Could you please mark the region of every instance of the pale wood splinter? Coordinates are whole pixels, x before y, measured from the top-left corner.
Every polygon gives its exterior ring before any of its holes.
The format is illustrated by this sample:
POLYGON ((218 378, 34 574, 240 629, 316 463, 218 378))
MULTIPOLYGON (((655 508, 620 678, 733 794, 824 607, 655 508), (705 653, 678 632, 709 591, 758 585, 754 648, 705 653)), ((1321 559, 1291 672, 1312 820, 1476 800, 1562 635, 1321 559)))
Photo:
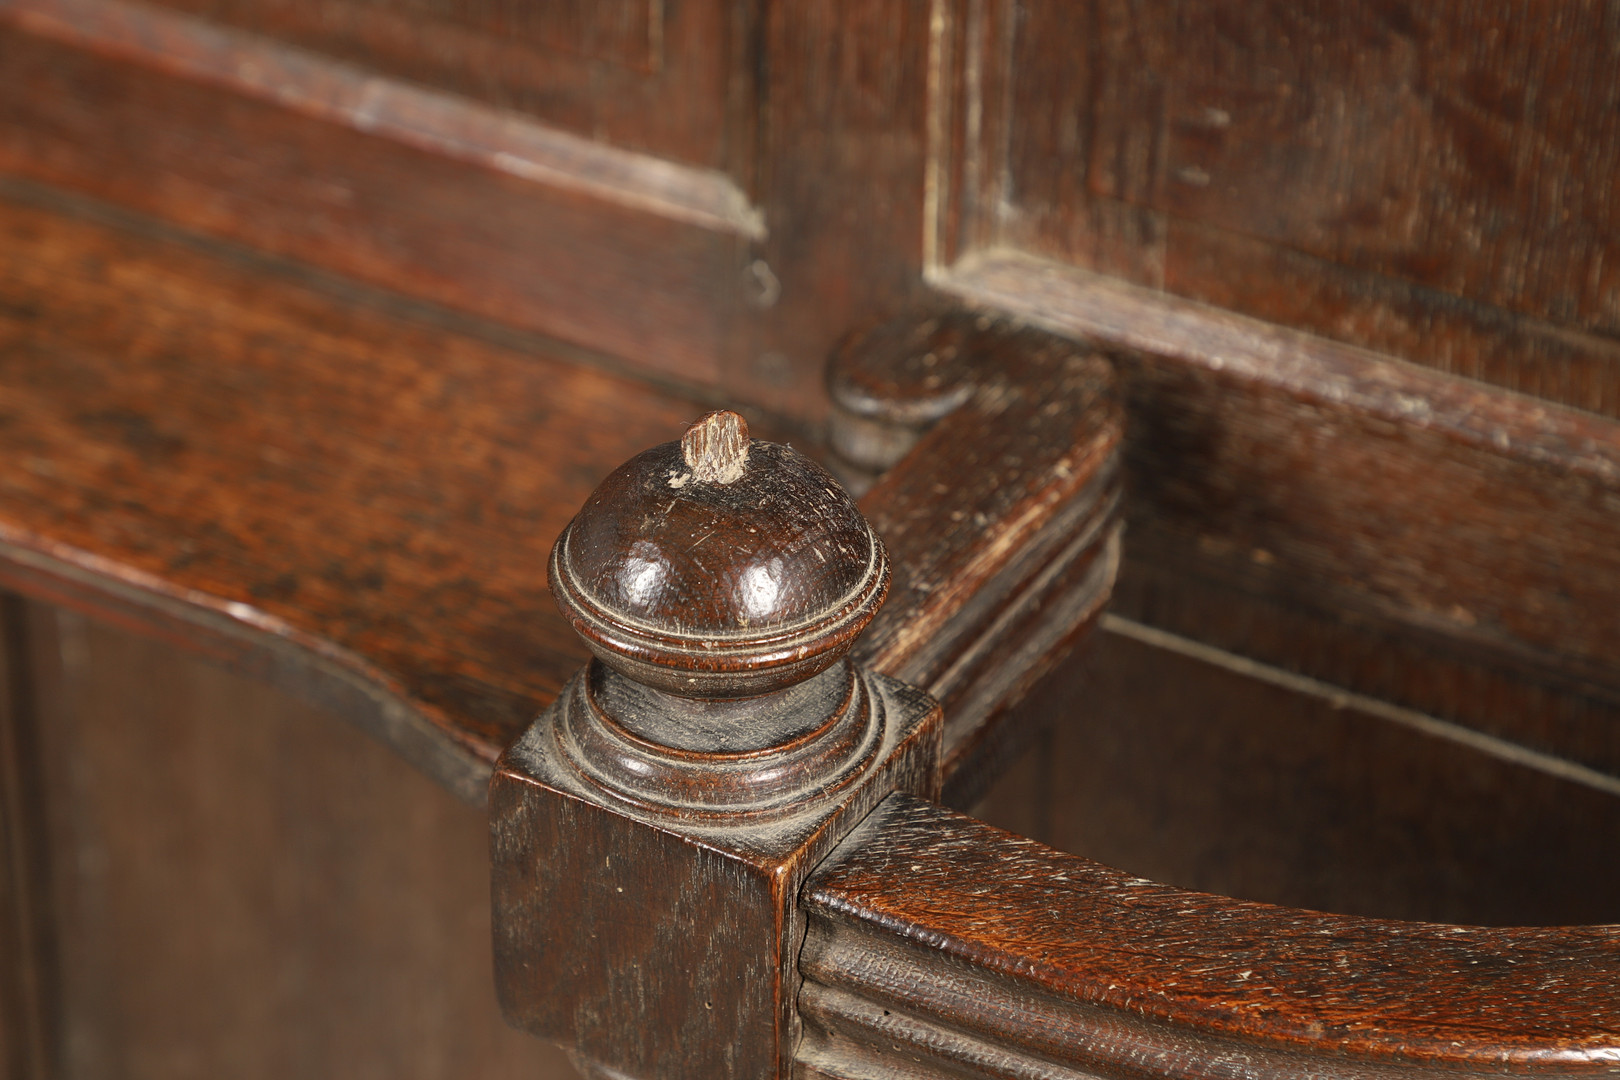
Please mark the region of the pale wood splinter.
POLYGON ((742 477, 749 455, 750 436, 746 422, 742 416, 728 410, 717 410, 707 414, 694 423, 681 438, 682 459, 692 471, 692 478, 700 482, 730 484, 742 477))

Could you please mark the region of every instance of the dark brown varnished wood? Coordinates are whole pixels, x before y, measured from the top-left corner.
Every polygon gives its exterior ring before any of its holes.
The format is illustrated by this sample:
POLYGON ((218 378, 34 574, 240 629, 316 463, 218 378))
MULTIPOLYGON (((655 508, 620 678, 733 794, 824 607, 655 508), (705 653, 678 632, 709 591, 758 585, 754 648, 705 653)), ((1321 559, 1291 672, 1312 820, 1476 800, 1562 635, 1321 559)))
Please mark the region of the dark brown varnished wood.
POLYGON ((826 471, 788 447, 761 441, 753 445, 740 415, 722 411, 703 417, 681 440, 646 451, 610 474, 571 522, 554 548, 548 580, 567 619, 604 663, 646 685, 672 693, 718 699, 752 697, 808 679, 840 659, 872 618, 889 588, 889 561, 883 543, 826 471))
POLYGON ((812 920, 801 963, 806 1038, 799 1051, 800 1075, 815 1077, 1006 1075, 1050 1077, 1084 1075, 1182 1077, 1314 1075, 1363 1078, 1411 1075, 1414 1067, 1455 1075, 1610 1075, 1620 1054, 1620 932, 1614 928, 1492 929, 1389 922, 1270 907, 1177 890, 1100 866, 919 801, 895 795, 884 803, 806 885, 805 904, 812 920))
POLYGON ((921 270, 927 264, 926 237, 931 207, 923 182, 931 167, 928 139, 934 6, 924 0, 820 0, 811 4, 765 5, 760 58, 767 71, 758 108, 761 149, 758 201, 769 220, 770 236, 758 247, 758 265, 775 285, 756 296, 764 314, 746 333, 747 351, 723 371, 727 382, 741 397, 787 414, 821 421, 827 409, 822 374, 828 353, 852 329, 927 301, 921 270))
MULTIPOLYGON (((7 0, 0 15, 33 35, 105 56, 112 55, 201 83, 343 122, 357 130, 417 141, 432 134, 434 112, 457 114, 466 125, 457 138, 439 131, 436 148, 454 158, 478 147, 491 131, 504 133, 512 159, 487 164, 522 176, 524 135, 542 131, 587 141, 604 134, 622 162, 634 152, 670 158, 664 182, 674 196, 681 180, 705 176, 723 184, 726 171, 746 175, 746 145, 726 145, 733 94, 747 94, 747 72, 726 63, 734 31, 746 42, 746 20, 732 25, 720 3, 706 2, 668 12, 670 19, 658 19, 663 0, 595 5, 595 15, 655 21, 663 39, 642 44, 647 65, 586 56, 590 26, 576 24, 575 49, 561 39, 568 32, 554 23, 563 6, 550 6, 543 12, 507 11, 536 22, 554 20, 551 43, 501 25, 501 0, 454 14, 428 0, 402 12, 364 1, 321 7, 305 3, 272 9, 232 0, 169 0, 156 6, 112 0, 7 0)), ((588 182, 596 170, 582 167, 576 180, 588 182)), ((567 186, 566 174, 545 178, 567 186)))
MULTIPOLYGON (((1536 582, 1577 604, 1606 589, 1613 513, 1607 487, 1614 426, 1198 309, 1025 261, 983 262, 947 279, 968 298, 1012 308, 1049 326, 1113 344, 1132 411, 1152 424, 1133 430, 1131 461, 1141 544, 1131 610, 1248 635, 1237 640, 1268 643, 1288 668, 1340 662, 1336 675, 1358 675, 1332 633, 1290 637, 1301 602, 1396 631, 1385 650, 1425 633, 1483 672, 1507 659, 1532 686, 1589 692, 1615 651, 1605 638, 1592 665, 1559 653, 1570 632, 1543 614, 1536 582), (1528 649, 1472 616, 1489 603, 1517 633, 1536 626, 1541 648, 1528 649), (1222 529, 1239 520, 1266 531, 1267 542, 1221 544, 1222 529), (1594 488, 1548 495, 1573 477, 1592 478, 1594 488), (1376 508, 1408 506, 1405 526, 1376 508), (1579 589, 1551 584, 1547 572, 1583 582, 1579 589), (1252 583, 1271 573, 1262 608, 1252 583), (1184 582, 1203 590, 1194 603, 1180 598, 1184 582), (1548 526, 1550 506, 1571 521, 1548 526), (1273 609, 1295 621, 1265 624, 1273 609)), ((1355 740, 1355 756, 1319 744, 1332 729, 1293 733, 1284 714, 1221 731, 1205 731, 1196 683, 1144 753, 1143 773, 1201 822, 1122 830, 1145 850, 1117 849, 1155 868, 1196 872, 1198 863, 1178 864, 1164 832, 1189 834, 1276 784, 1307 783, 1316 752, 1339 764, 1383 746, 1389 758, 1369 761, 1363 784, 1378 790, 1377 808, 1331 805, 1333 769, 1318 784, 1322 849, 1278 822, 1263 843, 1300 846, 1298 859, 1276 850, 1273 889, 1391 910, 1500 920, 1517 912, 1588 920, 1613 916, 1602 893, 1538 889, 1533 882, 1468 903, 1466 882, 1514 881, 1554 848, 1576 861, 1606 857, 1613 796, 1552 769, 1567 762, 1519 757, 1507 742, 1476 758, 1465 728, 1449 748, 1428 717, 1334 717, 1340 738, 1355 740), (1184 737, 1228 748, 1252 744, 1258 760, 1233 763, 1264 775, 1205 778, 1220 756, 1197 756, 1182 772, 1160 759, 1184 737), (1380 854, 1407 862, 1377 884, 1380 854), (1299 748, 1305 768, 1261 760, 1299 748), (1534 840, 1540 828, 1568 831, 1567 843, 1534 840), (1422 802, 1456 787, 1443 809, 1422 802)), ((1214 1014, 1225 1007, 1242 1016, 1249 1003, 1207 991, 1196 1008, 1135 1028, 1094 1054, 1067 1004, 1039 1011, 1044 971, 1013 992, 933 956, 940 937, 920 928, 921 952, 907 956, 888 935, 905 931, 880 919, 871 934, 845 933, 823 984, 815 928, 804 956, 807 1075, 1068 1075, 1050 1063, 1137 1075, 1290 1074, 1343 1062, 1342 1042, 1299 1018, 1300 1045, 1269 1057, 1223 1027, 1214 1014)), ((1412 1047, 1396 1069, 1478 1053, 1476 1072, 1495 1068, 1490 1038, 1470 1038, 1472 1001, 1490 998, 1497 988, 1462 959, 1451 966, 1459 1006, 1448 1022, 1456 1047, 1412 1041, 1401 1000, 1420 1010, 1452 992, 1415 985, 1426 968, 1419 925, 1386 923, 1361 958, 1370 967, 1395 965, 1412 979, 1359 1018, 1370 1042, 1412 1047)), ((1062 695, 1043 699, 1050 720, 1071 727, 1113 722, 1124 730, 1088 735, 1096 748, 1130 737, 1136 704, 1147 706, 1186 676, 1159 669, 1118 685, 1116 712, 1099 714, 1062 695)), ((1079 777, 1048 757, 1046 812, 1096 813, 1120 780, 1094 752, 1079 777), (1076 804, 1076 783, 1094 797, 1076 804)), ((988 872, 974 892, 1009 899, 1044 948, 1060 950, 1092 916, 1065 917, 1046 894, 1019 894, 988 872)), ((1515 1002, 1494 1013, 1507 1042, 1542 1043, 1523 1057, 1529 1068, 1568 1049, 1558 1024, 1540 1028, 1536 1003, 1515 1002)), ((1573 727, 1539 733, 1544 747, 1604 761, 1613 711, 1597 704, 1573 727)), ((1570 1007, 1600 1050, 1580 1066, 1595 1074, 1612 1066, 1613 1017, 1588 1022, 1581 1003, 1605 1003, 1611 972, 1588 984, 1570 1007)), ((1550 976, 1584 942, 1613 940, 1600 928, 1527 932, 1550 976)), ((1254 909, 1258 953, 1293 950, 1300 913, 1254 909)), ((1479 699, 1425 683, 1419 653, 1401 691, 1426 693, 1476 724, 1479 699)), ((912 900, 917 925, 932 928, 937 882, 896 880, 893 896, 912 900)), ((910 850, 871 852, 877 875, 906 879, 910 850)), ((1308 1001, 1320 990, 1309 962, 1279 994, 1308 1001)), ((1569 618, 1588 636, 1608 619, 1608 598, 1569 618)), ((1312 801, 1283 799, 1270 810, 1303 828, 1312 801)), ((985 930, 985 948, 1009 947, 1012 970, 1032 961, 1001 937, 1005 924, 985 930)), ((1244 870, 1201 874, 1234 888, 1269 857, 1255 852, 1244 870)), ((1229 685, 1219 691, 1233 709, 1277 707, 1229 685)), ((1140 984, 1142 993, 1175 997, 1169 969, 1140 984)), ((1531 734, 1547 715, 1532 711, 1495 730, 1531 734)), ((1149 932, 1179 935, 1168 901, 1149 932)), ((1387 1062, 1344 1063, 1345 1075, 1375 1075, 1387 1062)), ((948 842, 938 852, 940 878, 958 871, 948 842)), ((1245 846, 1241 831, 1204 847, 1245 846)), ((1539 1007, 1555 1011, 1567 1002, 1549 992, 1539 1007)))
POLYGON ((644 21, 657 39, 648 70, 525 38, 509 5, 454 11, 428 3, 406 12, 375 4, 258 6, 182 0, 160 6, 109 0, 9 0, 0 7, 0 170, 109 201, 174 223, 597 350, 638 368, 727 384, 732 395, 808 421, 825 413, 819 375, 824 353, 849 326, 923 296, 918 238, 926 201, 912 181, 925 166, 928 7, 856 0, 843 9, 767 9, 718 1, 673 7, 660 0, 595 7, 644 21))
POLYGON ((152 632, 340 707, 468 799, 481 800, 489 763, 557 691, 585 654, 543 591, 545 552, 568 514, 614 462, 703 410, 694 398, 569 363, 534 341, 500 343, 451 330, 428 313, 405 313, 167 239, 143 237, 35 206, 7 202, 2 214, 4 431, 16 463, 0 482, 7 583, 39 596, 152 632), (614 410, 612 425, 589 424, 577 409, 593 402, 614 410))
POLYGON ((584 137, 412 84, 150 7, 93 1, 65 5, 20 3, 0 5, 0 171, 133 209, 187 228, 613 355, 645 369, 716 382, 731 336, 730 313, 743 302, 741 279, 749 237, 761 233, 758 215, 737 185, 719 173, 596 144, 584 137), (590 254, 567 262, 553 256, 559 250, 590 254))
POLYGON ((856 332, 838 346, 829 359, 827 377, 830 407, 828 440, 833 460, 860 484, 858 494, 869 488, 875 477, 902 460, 927 429, 963 404, 974 392, 977 373, 993 368, 981 354, 995 348, 994 326, 979 324, 982 317, 964 312, 943 312, 893 319, 856 332))
MULTIPOLYGON (((93 207, 38 198, 0 206, 4 225, 6 438, 22 466, 0 482, 11 586, 167 639, 342 709, 469 799, 480 800, 488 763, 557 692, 584 653, 541 590, 545 549, 565 513, 619 459, 701 412, 701 392, 662 389, 585 366, 554 343, 524 338, 157 231, 93 207), (612 407, 614 424, 590 426, 589 410, 612 407)), ((956 695, 951 745, 967 740, 1098 607, 1112 570, 1106 547, 1120 428, 1106 365, 1047 337, 1036 349, 992 340, 978 360, 987 374, 975 397, 931 434, 937 445, 892 472, 864 504, 906 570, 871 636, 877 665, 956 695), (1040 381, 1055 371, 1066 381, 1050 396, 1040 381), (1011 661, 989 661, 996 645, 1011 649, 1011 661), (961 475, 984 459, 999 471, 961 475), (931 632, 950 623, 951 641, 931 632)))
MULTIPOLYGON (((192 43, 212 37, 294 58, 335 61, 393 82, 429 87, 470 103, 534 117, 587 138, 599 136, 617 146, 716 169, 746 163, 746 149, 726 123, 733 118, 730 95, 751 96, 746 66, 725 62, 746 47, 745 21, 722 0, 676 5, 660 0, 616 0, 592 4, 569 0, 536 9, 494 0, 449 5, 441 0, 413 0, 399 7, 360 0, 335 4, 291 3, 269 8, 242 0, 166 0, 151 6, 94 0, 24 0, 9 6, 31 26, 105 51, 115 48, 167 66, 179 66, 192 43)), ((282 74, 282 100, 320 96, 319 83, 282 74)), ((248 82, 263 72, 231 73, 248 82)))
POLYGON ((1439 636, 1509 662, 1584 683, 1612 697, 1620 648, 1617 548, 1612 542, 1620 487, 1620 427, 1605 418, 1561 408, 1090 275, 1016 257, 983 261, 952 282, 976 302, 998 304, 1052 327, 1107 342, 1117 351, 1130 410, 1139 417, 1127 455, 1134 478, 1132 548, 1169 573, 1221 581, 1282 601, 1296 596, 1318 606, 1439 636))
POLYGON ((844 462, 853 448, 858 471, 893 464, 862 501, 893 553, 898 575, 894 596, 857 651, 875 667, 927 689, 945 705, 947 796, 958 805, 969 804, 1019 741, 1021 731, 1003 724, 1023 692, 1090 629, 1110 594, 1118 561, 1119 454, 1124 424, 1110 366, 1103 358, 1063 338, 982 313, 943 310, 896 319, 854 335, 841 346, 829 369, 838 416, 833 431, 836 455, 841 431, 880 455, 868 457, 845 441, 844 462))
POLYGON ((1203 4, 986 0, 954 6, 951 64, 959 83, 949 114, 951 195, 957 206, 940 230, 952 243, 941 263, 990 249, 1013 249, 1584 409, 1620 416, 1620 383, 1615 380, 1615 244, 1620 202, 1606 180, 1617 150, 1615 13, 1603 3, 1510 6, 1341 0, 1272 9, 1231 2, 1203 4))
POLYGON ((576 1075, 561 1052, 504 1025, 493 990, 487 875, 487 819, 351 722, 155 639, 126 632, 69 611, 28 604, 27 625, 35 687, 41 803, 23 824, 48 845, 48 874, 38 881, 54 935, 33 941, 57 972, 43 1004, 57 1015, 56 1039, 42 1028, 48 1070, 8 1075, 104 1080, 131 1075, 271 1078, 384 1075, 420 1080, 460 1074, 512 1080, 570 1080, 576 1075))
MULTIPOLYGON (((1054 847, 1178 888, 1292 907, 1384 918, 1469 925, 1554 926, 1620 922, 1620 779, 1576 761, 1265 664, 1110 613, 1081 657, 1036 690, 1028 704, 1048 723, 1039 744, 999 779, 973 816, 1054 847)), ((1578 729, 1595 738, 1615 739, 1615 713, 1593 710, 1578 729)), ((1386 638, 1382 649, 1399 655, 1403 643, 1386 638)))
POLYGON ((795 901, 806 873, 890 791, 938 794, 940 711, 924 693, 843 660, 887 592, 890 574, 884 544, 827 472, 786 446, 751 438, 741 415, 720 410, 698 420, 682 438, 636 455, 601 484, 554 544, 549 580, 558 604, 596 656, 498 762, 490 792, 496 977, 504 1011, 513 1025, 563 1044, 610 1075, 682 1078, 785 1076, 797 1036, 794 960, 803 929, 795 901))
MULTIPOLYGON (((951 710, 952 799, 972 798, 996 749, 1017 744, 1005 707, 1096 615, 1119 563, 1111 506, 1121 484, 1134 508, 1121 609, 1140 627, 1226 647, 1613 774, 1614 430, 1585 416, 1407 370, 1392 356, 1599 412, 1615 413, 1614 15, 1601 3, 1504 7, 1352 0, 1297 5, 838 0, 802 4, 303 0, 0 0, 0 169, 477 315, 489 324, 384 312, 349 288, 260 288, 283 271, 199 258, 185 274, 114 232, 45 259, 57 296, 32 263, 64 235, 35 219, 0 276, 8 361, 0 445, 21 465, 0 493, 10 583, 206 652, 355 716, 467 795, 502 742, 558 691, 575 650, 537 596, 537 567, 558 517, 627 449, 580 418, 620 410, 624 428, 684 422, 723 394, 819 418, 819 358, 848 328, 921 299, 927 283, 1058 331, 984 349, 992 364, 867 500, 892 526, 900 576, 871 646, 883 670, 914 672, 951 710), (1131 443, 1121 471, 1116 432, 1073 411, 1106 381, 1094 344, 1116 361, 1131 443), (702 385, 650 391, 571 363, 622 364, 702 385), (1146 286, 1150 296, 1102 287, 1047 289, 1078 266, 1146 286), (1185 301, 1207 301, 1318 337, 1207 315, 1185 301), (1000 279, 1010 249, 1035 259, 1000 279), (557 339, 616 357, 569 356, 557 339)), ((1232 687, 1217 720, 1257 696, 1232 687)), ((1343 716, 1345 739, 1380 741, 1343 716)), ((666 788, 691 779, 667 759, 666 788)))

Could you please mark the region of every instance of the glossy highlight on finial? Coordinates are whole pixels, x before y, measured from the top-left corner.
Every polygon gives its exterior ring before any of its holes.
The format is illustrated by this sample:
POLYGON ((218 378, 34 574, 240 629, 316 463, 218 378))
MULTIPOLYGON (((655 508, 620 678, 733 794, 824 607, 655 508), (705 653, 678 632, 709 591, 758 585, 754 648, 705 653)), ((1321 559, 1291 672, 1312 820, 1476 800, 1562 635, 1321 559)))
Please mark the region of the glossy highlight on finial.
POLYGON ((851 499, 821 467, 785 445, 749 438, 746 421, 734 413, 719 410, 700 419, 681 439, 643 452, 604 480, 556 543, 551 564, 550 582, 563 613, 604 663, 662 691, 699 697, 732 698, 766 693, 808 678, 836 663, 880 606, 890 578, 886 551, 851 499))

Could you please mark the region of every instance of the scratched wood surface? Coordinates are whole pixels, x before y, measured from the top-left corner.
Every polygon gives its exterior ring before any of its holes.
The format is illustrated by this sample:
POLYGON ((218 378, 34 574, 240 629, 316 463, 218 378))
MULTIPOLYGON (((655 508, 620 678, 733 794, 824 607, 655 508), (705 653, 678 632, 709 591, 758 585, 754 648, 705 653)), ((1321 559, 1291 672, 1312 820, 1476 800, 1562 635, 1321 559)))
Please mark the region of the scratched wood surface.
MULTIPOLYGON (((678 432, 704 410, 693 399, 520 347, 501 345, 328 295, 283 276, 254 272, 177 243, 152 240, 10 202, 0 208, 0 271, 7 285, 0 325, 4 426, 16 464, 0 482, 6 545, 149 599, 165 597, 202 608, 275 648, 295 642, 312 666, 334 665, 344 679, 374 682, 425 721, 439 749, 422 762, 475 801, 492 759, 555 693, 586 655, 545 592, 545 559, 550 543, 597 480, 619 461, 678 432)), ((7 578, 30 576, 13 558, 7 578)))
POLYGON ((803 956, 801 1075, 816 1077, 1007 1075, 1260 1076, 1398 1077, 1420 1068, 1455 1075, 1609 1075, 1620 1046, 1620 928, 1492 929, 1383 921, 1273 907, 1171 888, 1061 852, 918 800, 892 795, 807 883, 804 901, 812 920, 803 956))
POLYGON ((1612 421, 1077 271, 1015 256, 983 260, 950 281, 971 302, 1001 307, 1062 331, 1107 342, 1118 361, 1127 407, 1128 550, 1151 571, 1124 598, 1129 614, 1233 649, 1258 649, 1257 658, 1514 737, 1571 747, 1591 741, 1591 734, 1535 734, 1561 722, 1554 713, 1489 707, 1465 685, 1437 685, 1424 657, 1404 662, 1366 643, 1366 628, 1425 643, 1424 654, 1449 654, 1610 702, 1620 699, 1620 634, 1616 532, 1620 530, 1620 426, 1612 421), (1292 634, 1277 611, 1312 611, 1321 633, 1292 634))
POLYGON ((679 440, 637 455, 605 480, 555 544, 549 575, 560 606, 598 658, 497 762, 490 792, 496 978, 504 1011, 514 1026, 563 1043, 620 1075, 687 1080, 786 1076, 796 1036, 794 964, 802 931, 796 896, 807 873, 892 790, 938 795, 940 709, 926 694, 843 661, 881 603, 891 576, 884 546, 853 502, 818 465, 785 446, 753 439, 739 414, 719 409, 700 420, 679 440))
POLYGON ((970 6, 957 52, 974 95, 958 111, 969 219, 961 249, 1002 244, 1585 409, 1620 415, 1615 329, 1620 325, 1620 201, 1611 182, 1620 148, 1620 22, 1611 4, 1592 2, 1523 5, 1337 0, 1287 5, 1092 2, 1039 2, 970 6))
MULTIPOLYGON (((479 801, 490 762, 555 695, 586 655, 545 591, 545 558, 551 542, 601 477, 644 448, 676 438, 704 410, 698 392, 667 389, 590 367, 554 347, 148 228, 130 219, 93 220, 48 199, 0 204, 6 307, 0 314, 4 428, 19 464, 0 483, 6 579, 13 587, 135 626, 365 718, 379 735, 470 800, 479 801)), ((960 421, 999 470, 942 498, 939 489, 963 464, 948 455, 921 455, 865 501, 904 575, 869 638, 879 669, 917 677, 968 702, 952 731, 952 747, 966 744, 1081 621, 1041 607, 1070 586, 1099 601, 1112 574, 1095 561, 1113 511, 1121 418, 1109 402, 1107 365, 1051 339, 1048 349, 1009 363, 960 421), (1042 575, 1081 524, 1092 533, 1072 582, 1042 575), (988 662, 1026 631, 1057 634, 1033 653, 988 662), (1048 367, 1062 393, 1045 397, 1048 367), (939 635, 903 630, 938 625, 939 635)), ((793 429, 765 416, 759 433, 791 440, 793 429)))
MULTIPOLYGON (((635 21, 575 43, 603 94, 582 93, 566 48, 548 65, 511 64, 524 45, 473 40, 504 17, 499 3, 457 9, 466 25, 427 35, 355 3, 315 28, 304 6, 169 5, 280 35, 198 67, 195 37, 117 33, 134 4, 0 3, 0 169, 526 330, 813 420, 821 413, 820 358, 847 329, 920 296, 924 265, 947 287, 1104 344, 1124 373, 1131 524, 1123 610, 1135 617, 1613 775, 1615 427, 1404 367, 1389 355, 1592 411, 1620 414, 1614 311, 1615 13, 1595 2, 1502 9, 1350 0, 1283 7, 838 0, 781 6, 728 25, 735 52, 701 72, 701 92, 648 101, 635 21), (1187 309, 1092 285, 1047 305, 1046 270, 1006 276, 955 260, 994 243, 1313 332, 1314 340, 1206 319, 1177 339, 1187 309), (626 161, 544 131, 490 135, 513 103, 561 130, 603 136, 639 157, 605 188, 591 170, 626 161), (315 81, 251 78, 254 64, 287 73, 292 39, 325 55, 315 81), (416 78, 453 100, 434 128, 400 86, 416 78), (1382 351, 1384 358, 1322 349, 1323 338, 1382 351)), ((465 796, 476 798, 489 759, 579 659, 538 586, 545 543, 600 473, 700 412, 709 391, 654 389, 574 364, 558 346, 286 281, 285 275, 24 206, 3 208, 7 414, 0 440, 21 464, 0 481, 7 582, 193 648, 354 715, 465 796), (579 420, 592 407, 623 417, 604 433, 579 420)), ((890 486, 920 566, 957 568, 890 602, 892 624, 973 622, 950 590, 1004 584, 948 515, 989 505, 1037 506, 1041 485, 1005 499, 958 468, 993 447, 965 423, 890 486), (969 498, 961 508, 929 496, 939 483, 969 498)), ((654 5, 631 14, 671 18, 664 57, 720 5, 654 5)), ((991 648, 966 658, 907 655, 938 675, 999 665, 991 648)), ((1084 494, 1049 472, 1044 491, 1084 494)))

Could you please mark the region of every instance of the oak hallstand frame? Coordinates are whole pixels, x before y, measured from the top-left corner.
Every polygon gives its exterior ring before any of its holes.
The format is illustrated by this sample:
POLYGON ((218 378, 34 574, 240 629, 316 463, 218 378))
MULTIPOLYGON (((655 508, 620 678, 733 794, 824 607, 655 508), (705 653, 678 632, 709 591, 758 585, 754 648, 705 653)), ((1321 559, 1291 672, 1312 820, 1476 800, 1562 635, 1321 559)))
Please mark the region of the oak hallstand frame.
POLYGON ((1620 126, 1620 11, 1604 0, 1455 5, 1432 0, 803 0, 0 0, 0 1080, 209 1075, 590 1075, 630 1080, 1620 1076, 1620 126))

